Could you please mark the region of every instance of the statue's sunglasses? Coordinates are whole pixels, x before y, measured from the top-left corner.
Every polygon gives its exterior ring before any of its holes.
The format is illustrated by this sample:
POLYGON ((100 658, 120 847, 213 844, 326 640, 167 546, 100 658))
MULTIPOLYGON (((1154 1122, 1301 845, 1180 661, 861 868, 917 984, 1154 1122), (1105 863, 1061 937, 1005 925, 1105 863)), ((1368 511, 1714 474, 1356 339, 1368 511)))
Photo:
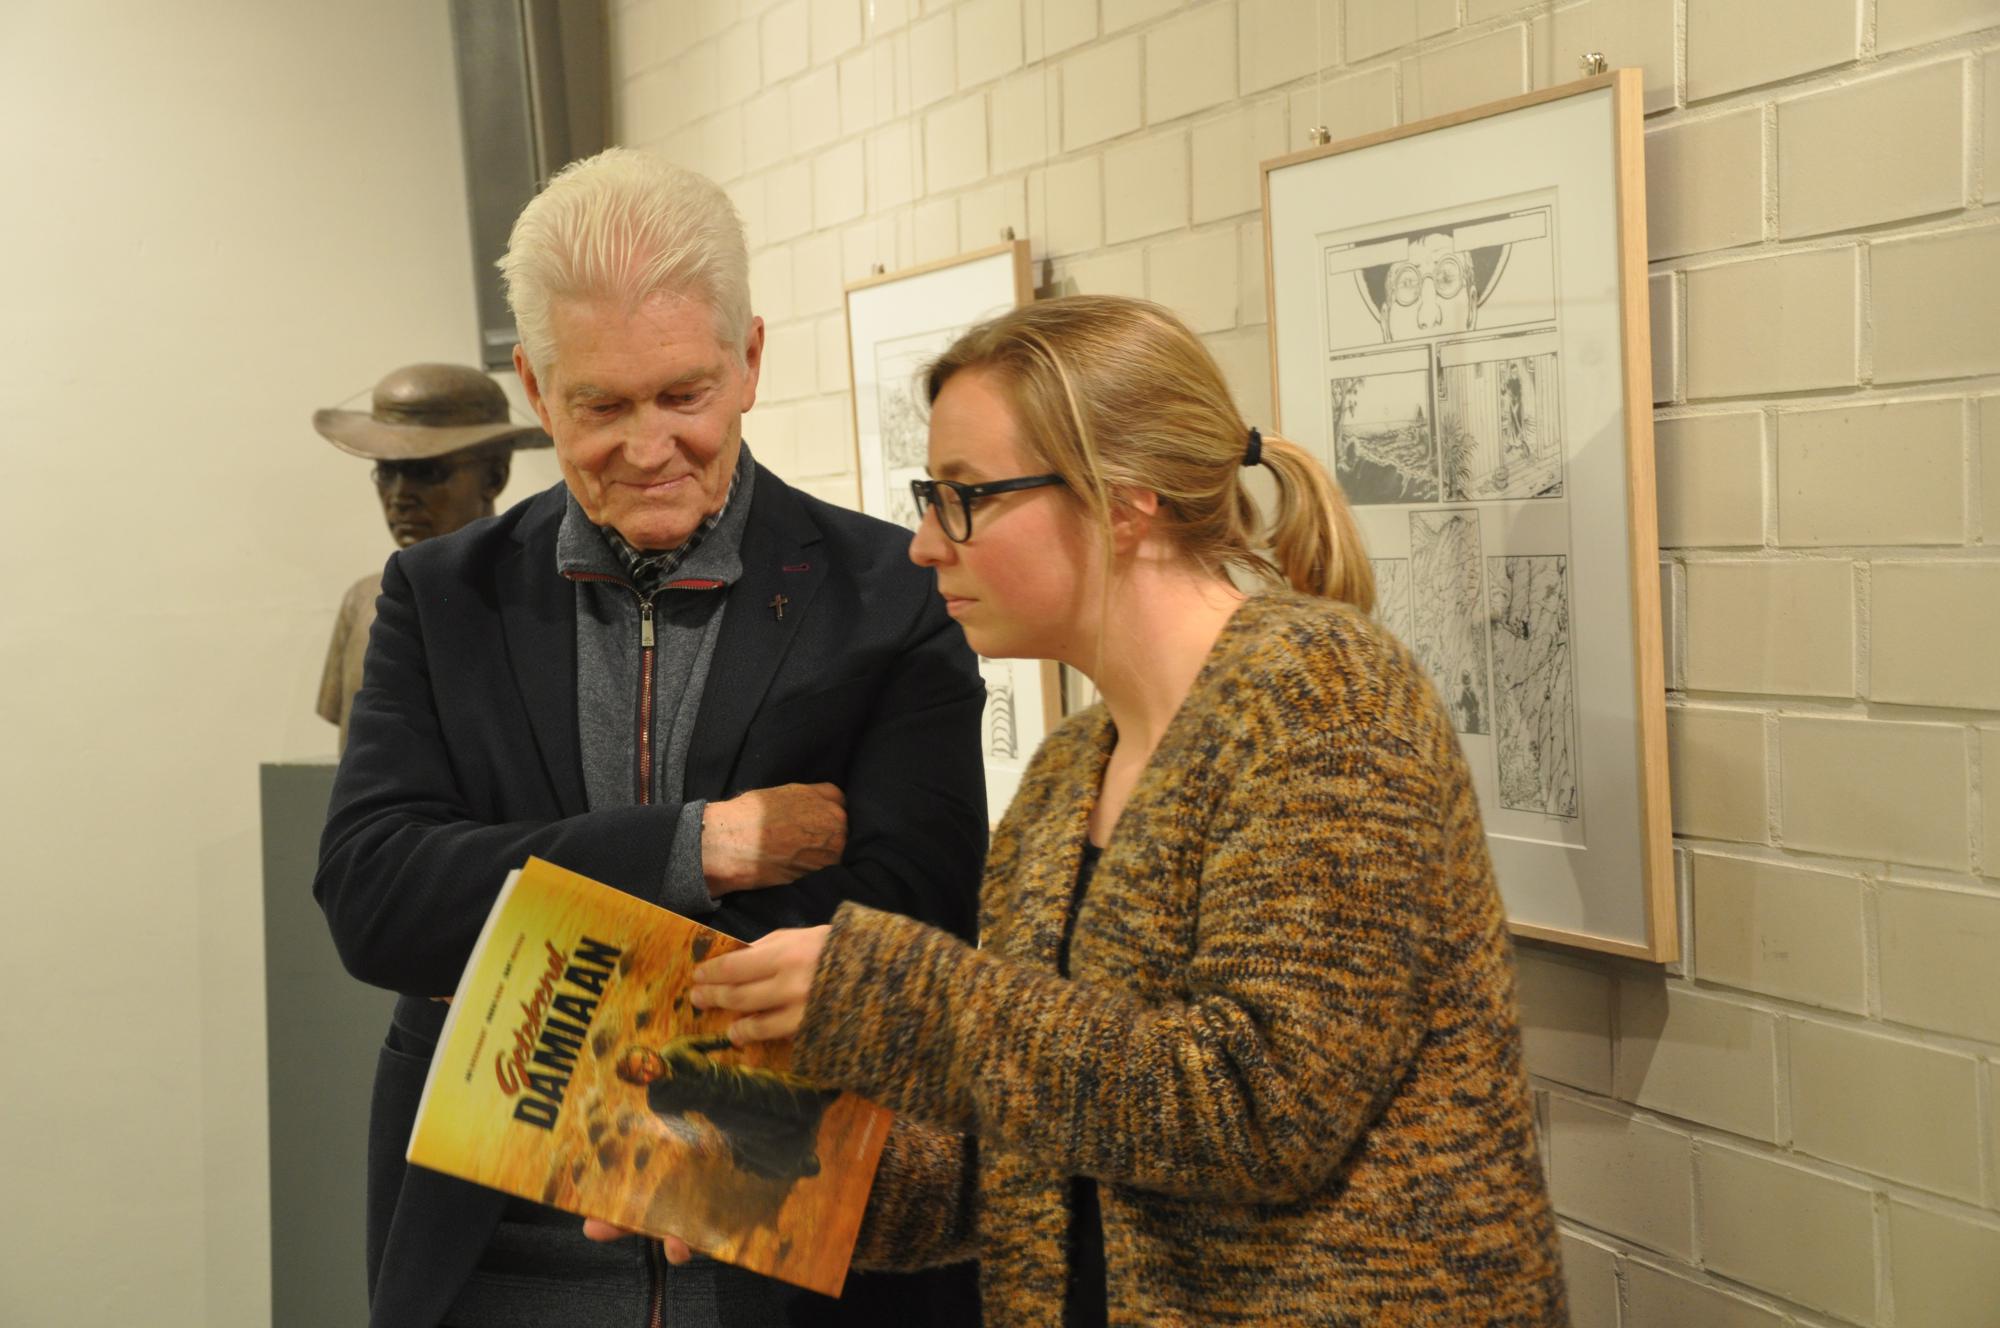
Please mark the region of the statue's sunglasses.
POLYGON ((1067 485, 1060 475, 1045 474, 973 484, 937 479, 913 479, 910 484, 919 523, 927 510, 935 509, 942 532, 953 542, 963 542, 970 538, 972 530, 972 508, 979 500, 1005 493, 1049 486, 1067 485))

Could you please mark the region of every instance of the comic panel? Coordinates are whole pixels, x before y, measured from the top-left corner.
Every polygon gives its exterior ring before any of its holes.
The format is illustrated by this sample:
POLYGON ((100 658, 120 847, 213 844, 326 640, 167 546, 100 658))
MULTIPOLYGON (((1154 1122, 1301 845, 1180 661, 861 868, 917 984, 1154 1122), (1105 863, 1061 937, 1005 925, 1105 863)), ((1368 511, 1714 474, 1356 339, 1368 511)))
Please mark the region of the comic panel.
POLYGON ((1329 362, 1328 392, 1335 473, 1350 502, 1359 505, 1435 502, 1439 497, 1438 454, 1433 420, 1432 368, 1429 352, 1419 347, 1362 355, 1336 357, 1329 362))
POLYGON ((929 406, 921 377, 930 364, 964 330, 955 326, 882 342, 876 346, 876 403, 883 462, 882 515, 914 531, 919 522, 908 482, 923 476, 926 472, 929 406))
POLYGON ((1553 322, 1557 303, 1553 256, 1553 206, 1548 203, 1513 208, 1489 202, 1447 212, 1384 222, 1365 231, 1321 236, 1328 352, 1376 344, 1421 342, 1468 332, 1553 322))
POLYGON ((1028 754, 1024 749, 1020 720, 1021 697, 1017 685, 1014 661, 979 658, 978 666, 986 685, 986 698, 981 721, 981 739, 987 761, 1009 765, 1023 762, 1028 754))
POLYGON ((1405 558, 1371 558, 1376 584, 1375 619, 1406 642, 1411 634, 1409 560, 1405 558))
POLYGON ((1446 496, 1450 502, 1564 497, 1565 465, 1557 339, 1552 331, 1538 334, 1444 343, 1438 347, 1438 434, 1446 496))
POLYGON ((1445 700, 1454 728, 1460 733, 1489 734, 1491 730, 1487 667, 1486 612, 1481 593, 1481 542, 1479 514, 1471 511, 1429 511, 1410 514, 1410 562, 1412 629, 1408 643, 1445 700))
POLYGON ((1580 816, 1580 790, 1567 559, 1557 554, 1488 558, 1497 762, 1501 805, 1510 809, 1569 818, 1580 816))

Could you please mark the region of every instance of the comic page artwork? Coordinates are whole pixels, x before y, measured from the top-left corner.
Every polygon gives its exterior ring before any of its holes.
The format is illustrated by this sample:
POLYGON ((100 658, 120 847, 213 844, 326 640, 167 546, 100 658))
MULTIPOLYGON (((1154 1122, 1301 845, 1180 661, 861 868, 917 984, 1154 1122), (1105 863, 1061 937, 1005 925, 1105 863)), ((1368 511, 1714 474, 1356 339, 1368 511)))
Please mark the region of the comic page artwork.
POLYGON ((1414 348, 1333 358, 1330 365, 1329 398, 1335 473, 1351 503, 1367 505, 1436 502, 1439 495, 1439 457, 1433 421, 1432 361, 1428 350, 1414 348))
POLYGON ((1484 605, 1481 589, 1480 516, 1476 511, 1413 512, 1409 532, 1413 627, 1409 643, 1446 702, 1453 727, 1462 734, 1486 734, 1491 732, 1484 605))
POLYGON ((1567 558, 1560 556, 1493 557, 1487 561, 1495 699, 1495 724, 1500 800, 1509 809, 1569 818, 1580 815, 1580 801, 1567 558))
POLYGON ((1443 343, 1438 349, 1439 436, 1447 499, 1460 502, 1505 499, 1545 499, 1564 495, 1564 449, 1555 333, 1546 333, 1443 343))
POLYGON ((1553 205, 1544 202, 1502 210, 1492 204, 1389 223, 1361 234, 1321 237, 1325 290, 1326 349, 1331 354, 1385 344, 1417 343, 1467 333, 1554 323, 1557 314, 1553 256, 1553 205))
POLYGON ((1054 719, 1045 690, 1045 666, 1038 660, 993 659, 978 657, 978 668, 986 684, 986 697, 980 727, 990 809, 995 822, 1010 801, 1036 749, 1054 719))
POLYGON ((1500 199, 1316 237, 1324 278, 1322 294, 1329 460, 1363 528, 1377 576, 1377 619, 1409 644, 1431 678, 1472 761, 1492 831, 1565 841, 1580 822, 1578 726, 1569 629, 1569 494, 1553 199, 1545 194, 1500 199))
POLYGON ((885 518, 913 530, 920 524, 908 483, 926 474, 929 408, 923 377, 928 365, 966 329, 961 326, 942 328, 878 343, 875 348, 875 393, 884 477, 880 497, 885 518))
POLYGON ((1379 558, 1371 558, 1376 581, 1375 618, 1399 638, 1408 642, 1411 633, 1409 559, 1405 558, 1379 558))
POLYGON ((1623 69, 1275 157, 1261 166, 1274 411, 1280 433, 1312 451, 1342 488, 1375 578, 1374 628, 1403 642, 1429 681, 1434 717, 1451 726, 1471 778, 1510 924, 1530 936, 1659 961, 1677 953, 1657 542, 1644 199, 1643 71, 1623 69))

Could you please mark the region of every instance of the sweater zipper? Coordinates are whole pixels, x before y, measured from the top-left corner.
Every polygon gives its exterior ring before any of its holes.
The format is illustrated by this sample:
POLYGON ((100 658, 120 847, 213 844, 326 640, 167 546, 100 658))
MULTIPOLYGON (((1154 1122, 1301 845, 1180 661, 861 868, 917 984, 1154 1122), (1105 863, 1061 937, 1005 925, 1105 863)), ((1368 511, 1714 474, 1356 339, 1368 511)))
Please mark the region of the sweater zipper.
POLYGON ((655 650, 654 604, 652 597, 639 596, 641 623, 641 665, 638 746, 638 803, 643 806, 651 804, 653 773, 652 744, 655 650))
POLYGON ((653 681, 656 642, 653 598, 642 593, 629 581, 613 576, 592 572, 570 572, 565 574, 571 581, 589 581, 620 586, 632 593, 639 609, 641 632, 641 673, 639 686, 637 764, 637 805, 650 805, 652 796, 652 745, 653 681))
POLYGON ((648 1328, 664 1328, 664 1287, 666 1270, 663 1251, 658 1241, 648 1240, 647 1245, 649 1253, 648 1266, 651 1297, 648 1324, 648 1328))

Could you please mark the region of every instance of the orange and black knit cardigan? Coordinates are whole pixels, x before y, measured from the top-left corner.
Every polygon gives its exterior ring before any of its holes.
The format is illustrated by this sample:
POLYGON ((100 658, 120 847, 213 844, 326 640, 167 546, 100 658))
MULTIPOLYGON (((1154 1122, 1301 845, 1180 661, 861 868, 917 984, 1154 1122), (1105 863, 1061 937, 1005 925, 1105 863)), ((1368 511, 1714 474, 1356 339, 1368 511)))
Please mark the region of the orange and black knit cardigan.
POLYGON ((1517 1028, 1510 949, 1468 771, 1441 704, 1406 650, 1352 608, 1285 593, 1252 597, 1227 625, 1119 819, 1079 909, 1067 981, 1055 969, 1089 815, 1115 735, 1101 705, 1069 719, 1044 743, 993 840, 982 892, 980 949, 907 919, 848 904, 835 917, 794 1052, 797 1070, 868 1095, 903 1114, 884 1157, 856 1261, 906 1267, 977 1256, 989 1328, 1061 1323, 1070 1175, 1099 1178, 1111 1322, 1130 1325, 1317 1324, 1553 1325, 1566 1322, 1553 1223, 1537 1156, 1517 1028))

